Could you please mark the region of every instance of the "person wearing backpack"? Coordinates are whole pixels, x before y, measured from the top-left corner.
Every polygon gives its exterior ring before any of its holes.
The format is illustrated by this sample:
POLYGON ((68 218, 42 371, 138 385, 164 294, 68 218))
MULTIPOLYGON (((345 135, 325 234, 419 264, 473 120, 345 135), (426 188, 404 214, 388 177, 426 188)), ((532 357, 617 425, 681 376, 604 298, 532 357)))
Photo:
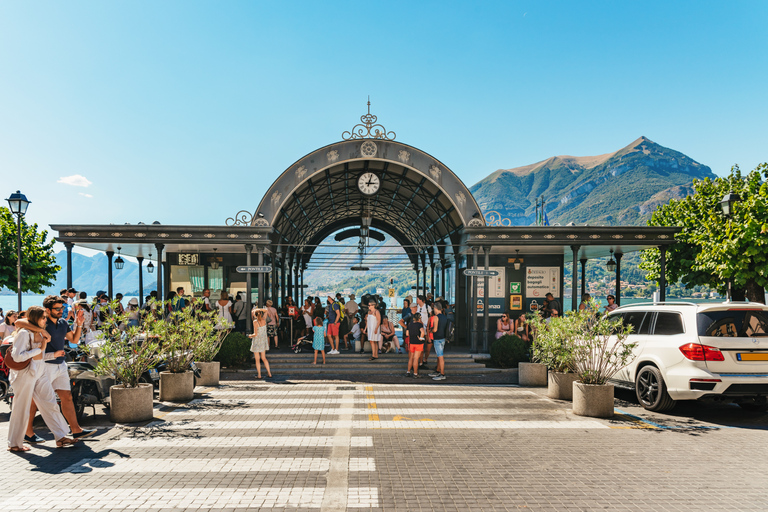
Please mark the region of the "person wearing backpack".
POLYGON ((342 316, 342 312, 343 308, 340 307, 339 303, 334 300, 335 298, 332 294, 327 296, 328 309, 327 320, 328 318, 327 336, 331 345, 331 350, 327 354, 339 354, 339 329, 342 316))

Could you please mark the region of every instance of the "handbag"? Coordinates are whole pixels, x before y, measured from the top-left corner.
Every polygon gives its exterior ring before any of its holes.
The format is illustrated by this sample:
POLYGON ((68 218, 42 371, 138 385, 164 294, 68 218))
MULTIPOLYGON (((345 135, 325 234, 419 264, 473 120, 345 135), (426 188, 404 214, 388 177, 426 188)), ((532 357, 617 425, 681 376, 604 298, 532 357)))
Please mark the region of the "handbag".
POLYGON ((19 362, 13 359, 12 352, 14 340, 9 345, 4 345, 5 349, 5 353, 3 357, 4 358, 3 362, 5 366, 9 368, 10 370, 19 371, 27 368, 31 362, 31 359, 27 359, 26 361, 19 362))

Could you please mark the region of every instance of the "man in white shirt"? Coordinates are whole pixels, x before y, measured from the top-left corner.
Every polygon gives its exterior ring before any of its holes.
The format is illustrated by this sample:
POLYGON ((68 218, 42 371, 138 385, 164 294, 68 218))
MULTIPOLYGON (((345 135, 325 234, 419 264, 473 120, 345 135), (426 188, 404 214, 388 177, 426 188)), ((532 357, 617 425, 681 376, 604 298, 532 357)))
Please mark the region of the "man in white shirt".
MULTIPOLYGON (((421 316, 421 320, 424 326, 425 332, 429 333, 429 320, 432 309, 426 302, 426 297, 423 295, 417 295, 417 311, 421 316)), ((427 362, 432 346, 431 340, 426 336, 424 351, 422 353, 422 361, 418 368, 427 368, 427 362)))

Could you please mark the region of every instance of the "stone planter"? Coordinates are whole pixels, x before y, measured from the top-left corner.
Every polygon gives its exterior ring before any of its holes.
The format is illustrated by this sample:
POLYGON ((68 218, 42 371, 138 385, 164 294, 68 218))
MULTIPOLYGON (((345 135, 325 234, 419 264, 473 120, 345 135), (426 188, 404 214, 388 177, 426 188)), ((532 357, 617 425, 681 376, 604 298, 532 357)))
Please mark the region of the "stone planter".
POLYGON ((547 386, 547 368, 545 365, 538 363, 519 363, 518 368, 518 381, 520 386, 529 387, 540 387, 547 386))
POLYGON ((565 373, 550 371, 548 375, 548 387, 547 396, 550 398, 569 401, 573 399, 573 383, 577 380, 577 375, 573 373, 565 373))
POLYGON ((573 384, 573 401, 572 408, 575 415, 602 418, 611 418, 614 414, 614 386, 611 384, 600 385, 586 384, 576 381, 573 384))
POLYGON ((118 423, 130 423, 146 421, 153 419, 153 402, 154 392, 152 384, 144 383, 140 383, 138 387, 133 388, 120 385, 110 386, 110 417, 113 422, 118 423))
POLYGON ((198 386, 218 386, 220 377, 220 362, 195 362, 196 366, 200 369, 202 375, 198 378, 195 378, 195 384, 198 386))
POLYGON ((182 402, 186 402, 191 401, 194 397, 194 374, 191 370, 182 373, 160 372, 160 392, 159 401, 182 402))

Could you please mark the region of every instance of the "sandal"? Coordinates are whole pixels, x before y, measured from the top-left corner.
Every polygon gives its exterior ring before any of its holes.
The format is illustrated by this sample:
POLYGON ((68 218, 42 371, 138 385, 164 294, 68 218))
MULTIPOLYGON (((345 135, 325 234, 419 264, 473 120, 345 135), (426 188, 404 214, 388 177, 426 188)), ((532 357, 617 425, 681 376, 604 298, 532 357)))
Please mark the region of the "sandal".
POLYGON ((78 441, 77 439, 72 439, 64 437, 56 441, 56 447, 59 448, 64 448, 68 446, 72 446, 76 444, 78 441))
POLYGON ((379 357, 371 357, 369 360, 369 362, 371 362, 379 359, 377 358, 379 357))
POLYGON ((13 446, 15 447, 8 447, 7 451, 16 452, 25 452, 30 451, 30 447, 26 446, 17 447, 13 446))

